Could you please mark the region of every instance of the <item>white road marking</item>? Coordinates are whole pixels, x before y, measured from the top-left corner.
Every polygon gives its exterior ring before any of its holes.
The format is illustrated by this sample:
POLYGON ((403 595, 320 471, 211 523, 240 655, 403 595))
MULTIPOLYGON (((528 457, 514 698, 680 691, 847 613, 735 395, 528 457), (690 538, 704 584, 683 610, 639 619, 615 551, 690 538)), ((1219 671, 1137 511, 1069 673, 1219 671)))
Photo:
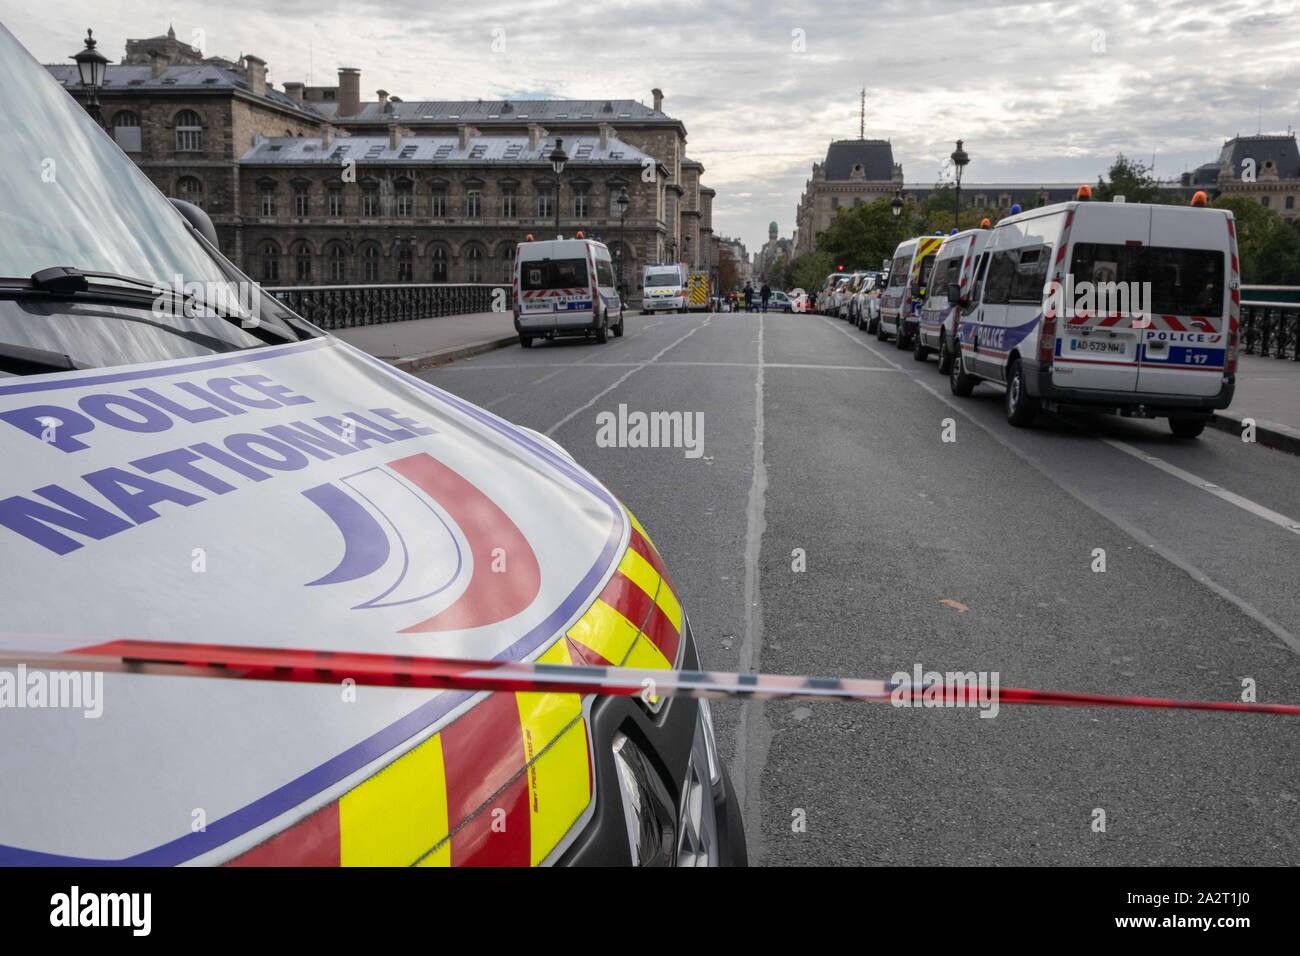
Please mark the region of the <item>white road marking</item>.
MULTIPOLYGON (((764 323, 760 314, 758 334, 758 359, 755 383, 755 414, 752 471, 746 514, 747 524, 745 554, 744 600, 746 606, 744 636, 738 652, 737 670, 742 673, 757 672, 760 666, 763 632, 759 562, 765 525, 765 503, 767 484, 764 447, 765 435, 764 402, 764 323)), ((761 803, 761 777, 766 764, 772 736, 761 702, 748 701, 741 703, 733 761, 733 780, 746 831, 751 863, 760 863, 762 846, 761 803)))
POLYGON ((575 409, 553 425, 544 432, 547 437, 552 436, 555 431, 584 411, 591 408, 598 400, 620 385, 634 374, 649 365, 654 363, 663 355, 709 324, 712 319, 712 314, 705 321, 678 338, 657 353, 648 360, 634 366, 608 386, 600 391, 587 402, 575 409))
POLYGON ((1096 436, 1104 443, 1243 510, 1293 533, 1300 534, 1300 522, 1235 493, 1124 442, 1106 437, 1096 436))

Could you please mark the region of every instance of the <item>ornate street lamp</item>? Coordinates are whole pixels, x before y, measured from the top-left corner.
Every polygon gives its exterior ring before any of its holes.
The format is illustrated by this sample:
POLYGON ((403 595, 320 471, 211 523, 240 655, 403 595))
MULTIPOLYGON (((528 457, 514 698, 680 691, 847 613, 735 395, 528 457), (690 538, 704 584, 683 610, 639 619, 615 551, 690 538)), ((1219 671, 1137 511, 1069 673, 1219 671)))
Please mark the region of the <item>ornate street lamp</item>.
POLYGON ((956 200, 955 223, 956 228, 960 230, 960 193, 961 181, 964 167, 970 163, 970 158, 963 148, 963 141, 959 139, 956 143, 956 149, 950 157, 955 169, 956 188, 955 192, 956 200))
POLYGON ((98 93, 104 83, 108 60, 96 50, 96 42, 93 37, 93 31, 88 29, 83 49, 72 56, 77 65, 81 87, 88 92, 88 111, 97 121, 101 120, 98 93))
POLYGON ((556 176, 555 209, 556 239, 560 238, 560 196, 561 176, 568 158, 567 154, 562 147, 562 139, 557 138, 555 147, 548 157, 556 176))
MULTIPOLYGON (((615 200, 615 207, 620 220, 619 271, 620 286, 624 286, 626 282, 625 269, 625 217, 630 204, 630 199, 626 187, 620 187, 620 191, 615 200)), ((620 295, 624 290, 620 288, 620 295)))
POLYGON ((904 205, 904 201, 902 197, 902 190, 898 189, 890 204, 892 215, 897 218, 901 215, 904 205))

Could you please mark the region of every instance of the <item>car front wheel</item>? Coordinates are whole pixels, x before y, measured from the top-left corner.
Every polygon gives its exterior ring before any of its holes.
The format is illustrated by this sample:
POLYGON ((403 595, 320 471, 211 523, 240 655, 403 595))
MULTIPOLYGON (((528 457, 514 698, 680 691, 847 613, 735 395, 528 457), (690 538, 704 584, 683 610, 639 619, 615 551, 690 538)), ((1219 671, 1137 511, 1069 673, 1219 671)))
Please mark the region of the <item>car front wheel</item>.
POLYGON ((964 360, 961 352, 959 348, 954 353, 949 375, 950 391, 958 397, 966 397, 970 395, 978 380, 964 371, 964 360))

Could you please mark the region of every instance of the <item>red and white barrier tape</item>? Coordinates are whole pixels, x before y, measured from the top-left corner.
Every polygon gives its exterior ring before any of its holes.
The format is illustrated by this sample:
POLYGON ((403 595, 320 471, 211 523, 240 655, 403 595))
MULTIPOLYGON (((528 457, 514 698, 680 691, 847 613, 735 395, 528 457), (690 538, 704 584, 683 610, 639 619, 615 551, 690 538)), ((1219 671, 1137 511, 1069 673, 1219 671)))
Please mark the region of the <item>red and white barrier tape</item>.
MULTIPOLYGON (((115 641, 67 653, 0 651, 0 667, 23 665, 32 669, 75 670, 287 682, 339 684, 348 679, 359 685, 478 691, 578 693, 624 696, 726 697, 743 699, 835 700, 922 703, 975 697, 975 687, 955 682, 931 686, 866 679, 805 677, 701 671, 683 671, 446 659, 378 654, 126 640, 115 641)), ((1300 716, 1300 705, 1186 700, 1002 688, 990 691, 987 699, 1003 704, 1203 710, 1300 716)))

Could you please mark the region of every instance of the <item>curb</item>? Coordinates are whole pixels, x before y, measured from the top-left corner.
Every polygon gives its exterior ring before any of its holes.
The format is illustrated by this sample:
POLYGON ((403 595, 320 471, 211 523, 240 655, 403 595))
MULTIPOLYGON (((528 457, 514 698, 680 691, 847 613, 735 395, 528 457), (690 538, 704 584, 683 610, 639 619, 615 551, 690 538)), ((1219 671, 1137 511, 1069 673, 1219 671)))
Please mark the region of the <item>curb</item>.
POLYGON ((417 355, 397 358, 385 357, 380 358, 398 369, 409 373, 450 363, 454 361, 489 352, 519 343, 518 334, 513 333, 508 336, 479 341, 460 346, 417 355))
MULTIPOLYGON (((1254 419, 1256 442, 1261 445, 1300 456, 1300 431, 1285 425, 1260 419, 1254 419)), ((1233 414, 1220 411, 1215 413, 1208 422, 1209 426, 1240 437, 1243 429, 1243 419, 1252 417, 1233 414)))

